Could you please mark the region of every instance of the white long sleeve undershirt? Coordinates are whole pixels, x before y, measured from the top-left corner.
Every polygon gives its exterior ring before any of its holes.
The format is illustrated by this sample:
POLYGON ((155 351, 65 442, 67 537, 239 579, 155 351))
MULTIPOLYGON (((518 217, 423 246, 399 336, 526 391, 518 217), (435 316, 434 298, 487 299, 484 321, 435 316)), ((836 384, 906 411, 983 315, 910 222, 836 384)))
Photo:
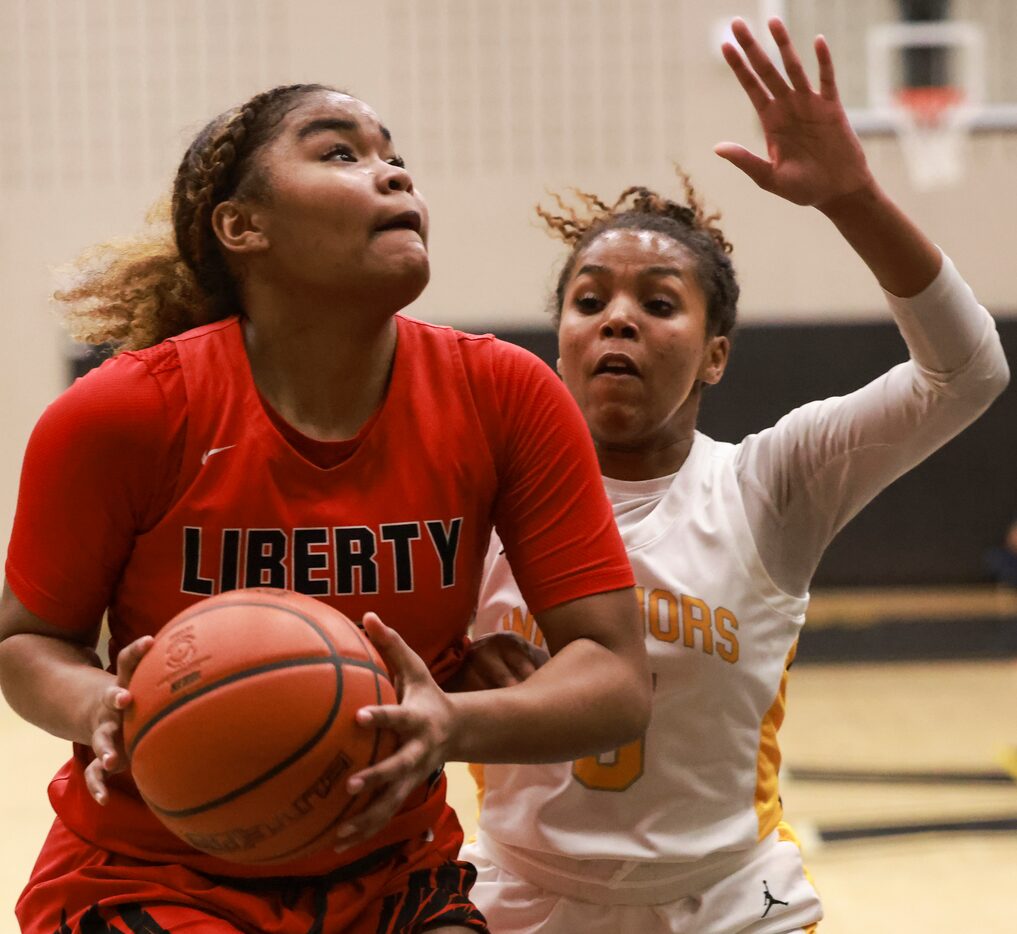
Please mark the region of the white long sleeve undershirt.
POLYGON ((905 299, 884 292, 891 312, 908 347, 911 358, 851 394, 810 403, 790 412, 771 428, 743 439, 734 465, 757 549, 773 581, 788 594, 804 595, 826 547, 838 531, 883 489, 965 428, 984 411, 1007 385, 1008 369, 994 322, 946 256, 935 280, 917 296, 905 299))
MULTIPOLYGON (((743 439, 734 466, 758 554, 773 582, 789 595, 804 596, 823 553, 836 533, 883 489, 964 429, 984 411, 1008 383, 1008 369, 994 322, 946 256, 935 280, 917 296, 905 299, 884 292, 891 312, 908 347, 911 358, 851 394, 809 403, 788 413, 775 426, 743 439)), ((676 475, 640 481, 604 480, 617 517, 628 515, 630 523, 654 509, 676 475)))

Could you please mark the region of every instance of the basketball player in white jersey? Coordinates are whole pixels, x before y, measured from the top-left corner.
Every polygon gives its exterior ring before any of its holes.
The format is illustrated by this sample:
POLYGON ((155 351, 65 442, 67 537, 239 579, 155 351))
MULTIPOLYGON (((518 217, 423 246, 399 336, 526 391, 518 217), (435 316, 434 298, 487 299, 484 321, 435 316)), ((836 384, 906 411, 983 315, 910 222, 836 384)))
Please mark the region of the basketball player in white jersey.
MULTIPOLYGON (((486 765, 477 772, 483 793, 477 841, 463 852, 480 869, 473 895, 495 934, 633 934, 811 931, 822 916, 820 901, 804 870, 795 837, 781 820, 776 733, 783 719, 787 673, 805 617, 810 579, 830 539, 874 496, 977 418, 1006 385, 1009 374, 993 322, 948 259, 903 215, 874 181, 839 100, 828 46, 818 37, 819 89, 812 89, 782 22, 769 23, 789 77, 782 77, 741 20, 732 27, 742 52, 725 45, 725 57, 759 115, 767 139, 766 160, 728 142, 715 150, 772 194, 823 211, 874 273, 910 352, 910 359, 849 396, 810 403, 739 444, 717 443, 694 429, 703 386, 719 383, 727 363, 738 289, 724 237, 687 184, 683 205, 637 187, 609 207, 592 196, 580 196, 585 209, 543 218, 572 247, 555 296, 561 376, 585 415, 635 575, 655 682, 653 719, 645 737, 606 756, 552 765, 486 765)), ((543 643, 495 540, 490 553, 474 632, 481 638, 469 676, 497 683, 524 676, 533 666, 498 633, 519 632, 536 652, 543 643)))

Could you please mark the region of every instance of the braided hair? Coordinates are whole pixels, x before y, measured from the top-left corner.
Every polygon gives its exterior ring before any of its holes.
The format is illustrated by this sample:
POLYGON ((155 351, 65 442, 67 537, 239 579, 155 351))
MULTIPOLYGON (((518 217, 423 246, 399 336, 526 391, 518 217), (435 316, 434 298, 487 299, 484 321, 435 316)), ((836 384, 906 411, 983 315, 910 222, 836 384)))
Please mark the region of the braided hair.
POLYGON ((567 286, 580 256, 591 243, 607 230, 624 229, 645 230, 664 234, 688 250, 695 260, 697 279, 706 299, 708 332, 714 336, 727 336, 734 327, 740 290, 730 258, 732 247, 717 224, 719 213, 707 214, 687 175, 678 169, 684 192, 683 202, 672 201, 645 187, 631 185, 610 206, 595 195, 577 190, 572 191, 579 206, 570 205, 560 195, 552 194, 560 213, 554 213, 539 206, 535 209, 551 233, 568 244, 571 249, 559 276, 550 309, 555 325, 559 324, 567 286))
POLYGON ((86 251, 75 261, 73 283, 53 296, 65 307, 65 319, 73 338, 87 343, 111 345, 116 351, 145 348, 196 326, 224 318, 241 310, 237 284, 220 249, 210 220, 215 206, 233 197, 264 197, 268 192, 268 181, 253 156, 276 136, 281 119, 306 95, 334 89, 318 84, 296 84, 272 88, 209 121, 189 146, 178 168, 170 199, 163 200, 148 216, 148 230, 134 239, 110 241, 86 251))

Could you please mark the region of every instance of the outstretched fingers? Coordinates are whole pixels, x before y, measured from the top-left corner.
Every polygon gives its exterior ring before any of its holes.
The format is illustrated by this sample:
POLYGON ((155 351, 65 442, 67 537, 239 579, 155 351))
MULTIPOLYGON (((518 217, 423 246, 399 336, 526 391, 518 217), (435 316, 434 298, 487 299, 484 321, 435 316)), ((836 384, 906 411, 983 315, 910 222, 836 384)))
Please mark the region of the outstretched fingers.
POLYGON ((732 44, 725 42, 721 47, 723 56, 758 114, 762 112, 772 100, 766 89, 753 70, 749 68, 739 51, 732 44))
POLYGON ((769 20, 769 27, 791 84, 786 84, 776 76, 776 69, 743 21, 736 19, 731 28, 748 61, 741 62, 736 49, 725 47, 724 56, 754 104, 766 141, 766 159, 728 141, 715 146, 715 152, 749 176, 759 187, 795 204, 821 206, 872 184, 863 151, 839 99, 830 50, 822 36, 814 44, 819 76, 818 93, 811 85, 786 27, 777 17, 769 20), (762 101, 765 93, 774 97, 762 101))
POLYGON ((758 43, 745 20, 736 17, 731 24, 732 33, 744 52, 750 65, 771 95, 775 98, 783 97, 790 93, 791 89, 762 46, 758 43))
POLYGON ((819 68, 820 94, 826 99, 832 101, 839 101, 839 94, 836 82, 832 54, 824 36, 820 35, 813 42, 819 68))
POLYGON ((812 87, 807 74, 792 42, 786 26, 780 18, 774 18, 769 21, 769 29, 780 53, 784 67, 793 88, 802 92, 812 92, 812 87))

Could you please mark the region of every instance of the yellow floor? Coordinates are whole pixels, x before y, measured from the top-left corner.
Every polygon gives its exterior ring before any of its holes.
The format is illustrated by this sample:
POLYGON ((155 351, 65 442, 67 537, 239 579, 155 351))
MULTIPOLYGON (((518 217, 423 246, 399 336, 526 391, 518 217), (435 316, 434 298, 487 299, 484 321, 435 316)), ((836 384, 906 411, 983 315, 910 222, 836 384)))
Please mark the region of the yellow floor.
POLYGON ((823 589, 812 594, 808 611, 808 624, 811 629, 828 624, 868 626, 885 619, 914 620, 958 620, 990 617, 1017 620, 1017 589, 1004 586, 977 585, 969 587, 865 588, 823 589))
POLYGON ((1017 662, 996 661, 801 667, 792 672, 789 687, 789 714, 781 735, 787 773, 782 780, 782 795, 789 820, 803 833, 807 863, 825 903, 827 920, 820 926, 823 933, 890 932, 933 934, 973 931, 990 934, 1015 931, 1014 882, 1017 877, 1017 832, 920 836, 820 845, 815 831, 825 826, 864 826, 987 818, 1017 818, 1017 783, 975 785, 891 784, 799 781, 794 778, 794 768, 1002 771, 1017 744, 1017 662))
MULTIPOLYGON (((1014 881, 1017 877, 1017 833, 925 836, 821 845, 817 834, 823 827, 1017 815, 1017 783, 976 786, 912 786, 799 781, 794 768, 999 769, 1008 751, 1017 746, 1017 662, 995 662, 830 666, 799 666, 793 671, 789 689, 789 714, 782 733, 786 767, 782 789, 788 817, 804 835, 807 861, 827 908, 822 934, 880 931, 954 934, 963 930, 991 934, 1014 931, 1014 881)), ((66 756, 66 745, 25 724, 0 702, 0 744, 5 751, 2 804, 5 833, 0 836, 0 934, 17 931, 11 910, 50 821, 45 783, 66 756)), ((463 766, 451 765, 452 800, 469 830, 476 820, 473 788, 463 766)))

